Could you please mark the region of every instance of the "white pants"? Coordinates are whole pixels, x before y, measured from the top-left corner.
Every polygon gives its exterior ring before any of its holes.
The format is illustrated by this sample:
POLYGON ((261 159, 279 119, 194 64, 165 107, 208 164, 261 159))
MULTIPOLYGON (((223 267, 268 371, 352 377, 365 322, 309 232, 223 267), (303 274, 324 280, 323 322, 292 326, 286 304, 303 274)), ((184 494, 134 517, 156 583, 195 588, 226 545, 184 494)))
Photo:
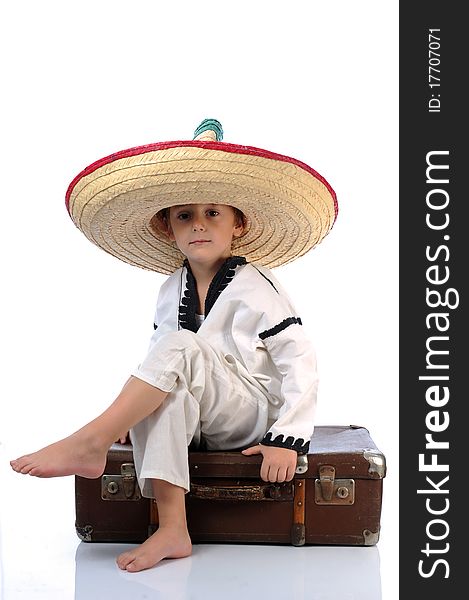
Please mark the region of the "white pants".
POLYGON ((189 491, 188 446, 192 442, 198 447, 202 437, 207 450, 225 450, 242 448, 257 444, 264 436, 268 428, 269 399, 262 387, 233 356, 217 351, 204 339, 187 329, 163 335, 155 344, 144 360, 132 375, 164 391, 169 392, 163 403, 157 410, 134 427, 130 432, 138 481, 143 495, 147 497, 153 497, 151 479, 162 479, 189 491))

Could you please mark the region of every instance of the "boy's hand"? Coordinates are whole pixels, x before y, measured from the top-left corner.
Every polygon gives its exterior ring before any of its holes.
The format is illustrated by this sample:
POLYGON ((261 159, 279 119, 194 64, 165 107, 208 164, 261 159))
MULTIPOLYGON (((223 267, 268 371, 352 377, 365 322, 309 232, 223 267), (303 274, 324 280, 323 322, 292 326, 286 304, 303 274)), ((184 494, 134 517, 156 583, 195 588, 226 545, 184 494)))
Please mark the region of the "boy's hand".
POLYGON ((242 454, 247 456, 259 454, 263 454, 263 460, 261 465, 260 476, 264 481, 275 482, 281 482, 293 480, 297 464, 297 452, 294 450, 270 446, 266 446, 259 444, 259 445, 251 447, 242 451, 242 454))
POLYGON ((125 444, 130 441, 129 433, 128 431, 125 435, 121 435, 118 440, 115 441, 118 442, 122 444, 125 444))

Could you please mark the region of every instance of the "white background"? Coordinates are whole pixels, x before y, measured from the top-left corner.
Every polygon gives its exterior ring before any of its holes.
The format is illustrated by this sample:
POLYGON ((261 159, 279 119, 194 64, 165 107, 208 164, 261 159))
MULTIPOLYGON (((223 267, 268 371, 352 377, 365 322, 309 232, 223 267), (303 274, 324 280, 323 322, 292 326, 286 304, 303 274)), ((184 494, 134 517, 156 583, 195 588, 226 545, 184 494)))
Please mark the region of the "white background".
MULTIPOLYGON (((338 194, 339 215, 334 228, 317 249, 275 272, 294 300, 317 349, 320 377, 318 424, 357 424, 366 426, 387 460, 379 550, 383 600, 397 598, 398 454, 398 149, 398 3, 367 0, 318 1, 156 2, 62 1, 3 3, 0 16, 1 72, 1 244, 2 270, 1 315, 2 391, 0 421, 0 457, 4 468, 10 459, 71 433, 108 406, 145 352, 152 329, 155 300, 164 276, 126 265, 93 245, 74 227, 63 202, 68 184, 88 164, 115 151, 152 142, 192 138, 195 127, 207 116, 222 121, 226 142, 250 145, 289 155, 307 163, 324 176, 338 194)), ((16 570, 8 533, 14 525, 17 536, 31 522, 41 521, 33 503, 35 491, 43 498, 60 492, 71 528, 62 535, 73 537, 73 478, 29 486, 28 518, 25 522, 24 479, 16 475, 8 479, 8 502, 1 482, 4 571, 4 589, 10 590, 16 570)))

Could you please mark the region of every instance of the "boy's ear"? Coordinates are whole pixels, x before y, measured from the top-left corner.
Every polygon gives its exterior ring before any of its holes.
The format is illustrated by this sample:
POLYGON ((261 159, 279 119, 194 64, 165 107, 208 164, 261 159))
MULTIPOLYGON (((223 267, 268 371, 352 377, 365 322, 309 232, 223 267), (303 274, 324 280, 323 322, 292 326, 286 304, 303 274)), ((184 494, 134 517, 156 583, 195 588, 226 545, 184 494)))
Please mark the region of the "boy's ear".
POLYGON ((175 237, 173 233, 172 229, 169 223, 167 223, 166 231, 165 232, 170 241, 174 242, 175 241, 175 237))
POLYGON ((175 238, 169 221, 169 217, 165 216, 164 218, 160 218, 158 222, 160 230, 163 233, 168 237, 170 241, 175 241, 175 238))
POLYGON ((236 238, 241 236, 244 232, 244 224, 242 223, 236 223, 234 227, 233 233, 233 237, 235 237, 236 238))

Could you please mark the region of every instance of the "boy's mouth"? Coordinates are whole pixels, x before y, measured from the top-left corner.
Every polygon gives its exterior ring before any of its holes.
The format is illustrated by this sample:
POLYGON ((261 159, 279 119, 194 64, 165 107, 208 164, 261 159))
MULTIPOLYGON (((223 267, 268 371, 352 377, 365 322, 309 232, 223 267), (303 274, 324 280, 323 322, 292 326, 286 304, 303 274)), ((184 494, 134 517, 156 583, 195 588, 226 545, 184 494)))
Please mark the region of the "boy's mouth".
POLYGON ((198 244, 209 243, 210 241, 211 240, 201 239, 197 239, 199 240, 194 240, 189 243, 189 245, 196 244, 196 245, 198 244))

